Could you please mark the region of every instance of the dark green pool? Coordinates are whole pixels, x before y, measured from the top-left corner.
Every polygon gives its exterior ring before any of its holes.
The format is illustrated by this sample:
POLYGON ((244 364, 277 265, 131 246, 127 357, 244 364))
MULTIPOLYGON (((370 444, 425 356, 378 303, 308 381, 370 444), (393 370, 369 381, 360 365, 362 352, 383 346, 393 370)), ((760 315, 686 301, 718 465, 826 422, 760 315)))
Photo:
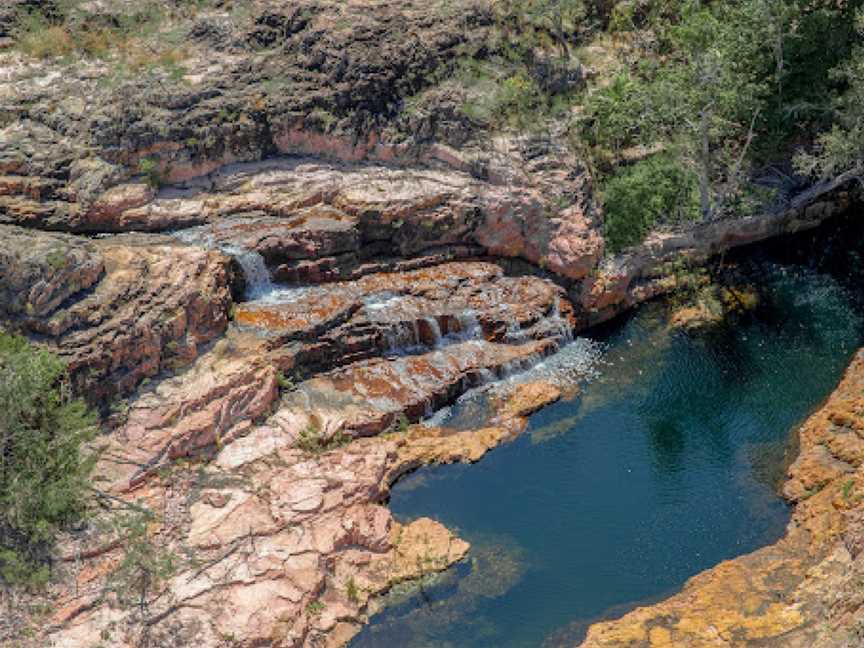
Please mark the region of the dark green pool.
POLYGON ((829 259, 802 256, 806 264, 788 264, 794 253, 764 251, 747 273, 763 290, 763 306, 733 327, 695 336, 669 330, 663 304, 650 305, 594 336, 606 345, 598 377, 587 385, 581 397, 554 405, 532 416, 527 434, 476 464, 423 469, 403 479, 393 489, 391 507, 400 520, 431 515, 474 544, 470 560, 413 593, 393 593, 389 605, 352 643, 353 648, 414 647, 503 648, 576 645, 590 622, 673 592, 689 577, 723 560, 768 544, 781 535, 790 513, 776 493, 791 430, 829 394, 863 336, 856 254, 845 249, 829 259))

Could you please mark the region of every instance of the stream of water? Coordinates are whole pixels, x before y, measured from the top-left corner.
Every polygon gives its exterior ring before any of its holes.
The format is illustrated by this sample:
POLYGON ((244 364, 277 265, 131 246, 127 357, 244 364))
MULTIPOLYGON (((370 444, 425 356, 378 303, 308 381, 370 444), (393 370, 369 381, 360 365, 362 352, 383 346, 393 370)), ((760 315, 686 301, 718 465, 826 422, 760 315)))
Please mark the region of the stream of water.
MULTIPOLYGON (((670 329, 665 305, 653 303, 589 336, 604 348, 595 379, 579 395, 538 412, 521 438, 489 454, 478 464, 424 468, 402 479, 393 489, 390 505, 398 519, 433 516, 473 544, 469 559, 418 589, 397 589, 389 595, 387 607, 355 639, 351 648, 415 647, 518 648, 578 645, 589 623, 673 593, 691 576, 726 559, 771 543, 782 534, 790 512, 777 493, 792 430, 832 391, 854 350, 862 343, 861 266, 857 251, 799 238, 760 251, 758 261, 747 261, 747 272, 762 293, 761 307, 732 326, 694 335, 670 329)), ((473 409, 467 405, 446 414, 457 422, 473 409)))

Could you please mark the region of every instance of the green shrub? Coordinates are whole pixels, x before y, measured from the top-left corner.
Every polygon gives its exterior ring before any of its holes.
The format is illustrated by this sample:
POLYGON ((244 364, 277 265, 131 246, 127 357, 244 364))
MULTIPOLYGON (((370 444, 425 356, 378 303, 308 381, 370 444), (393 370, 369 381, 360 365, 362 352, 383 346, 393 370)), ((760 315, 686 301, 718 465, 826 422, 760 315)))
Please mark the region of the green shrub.
POLYGON ((615 253, 626 247, 639 243, 656 224, 678 222, 696 218, 699 212, 695 178, 669 157, 660 155, 639 162, 630 167, 624 168, 606 182, 603 192, 605 211, 604 232, 608 251, 615 253))
POLYGON ((125 607, 138 607, 143 616, 147 616, 147 608, 150 596, 160 588, 178 570, 178 557, 172 552, 154 542, 152 527, 158 522, 155 515, 146 508, 130 508, 125 511, 115 513, 108 522, 110 532, 121 541, 124 548, 123 560, 118 564, 107 580, 108 589, 116 594, 118 602, 125 607))
POLYGON ((47 572, 44 568, 54 539, 60 530, 80 520, 84 512, 89 484, 88 477, 95 461, 95 453, 84 449, 84 444, 95 435, 95 418, 82 401, 70 398, 65 367, 61 360, 48 352, 31 346, 24 338, 0 332, 0 581, 9 584, 37 584, 45 580, 47 572))
POLYGON ((13 34, 18 46, 21 51, 35 58, 50 58, 68 55, 75 49, 75 43, 69 31, 62 25, 50 22, 41 12, 22 13, 13 34))
POLYGON ((650 108, 647 104, 644 88, 644 82, 626 73, 615 75, 610 84, 590 94, 584 105, 585 116, 583 131, 589 143, 616 153, 621 149, 651 138, 648 135, 651 129, 646 127, 645 121, 650 116, 650 108))
POLYGON ((138 163, 138 170, 145 178, 147 184, 156 189, 160 188, 163 184, 164 178, 158 159, 149 157, 140 159, 138 163))

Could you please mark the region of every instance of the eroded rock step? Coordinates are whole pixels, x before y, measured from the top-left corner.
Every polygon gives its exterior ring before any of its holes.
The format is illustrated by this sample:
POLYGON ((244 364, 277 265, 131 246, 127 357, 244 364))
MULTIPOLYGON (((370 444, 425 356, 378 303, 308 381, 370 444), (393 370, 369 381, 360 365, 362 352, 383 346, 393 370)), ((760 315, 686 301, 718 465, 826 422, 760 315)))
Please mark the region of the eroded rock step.
POLYGON ((233 331, 226 341, 204 356, 185 374, 165 381, 134 404, 125 427, 115 435, 112 453, 117 462, 109 477, 120 489, 137 484, 163 465, 179 457, 193 456, 234 442, 256 454, 264 448, 291 447, 304 441, 324 447, 335 441, 377 434, 393 427, 403 416, 412 422, 449 403, 472 387, 530 366, 559 348, 557 340, 547 339, 516 345, 498 344, 481 340, 457 343, 423 354, 388 359, 380 358, 358 362, 315 376, 279 397, 277 371, 267 357, 265 346, 253 337, 233 331))
POLYGON ((402 414, 412 422, 449 403, 473 386, 528 367, 559 347, 554 340, 542 340, 519 345, 504 345, 481 341, 472 341, 454 344, 425 354, 394 359, 377 359, 355 363, 305 381, 294 391, 286 395, 281 406, 270 421, 288 434, 311 429, 327 440, 338 434, 361 436, 377 434, 392 426, 402 414))
POLYGON ((407 272, 371 274, 356 281, 296 289, 274 290, 268 297, 237 306, 234 319, 238 324, 266 331, 273 347, 297 340, 304 342, 297 364, 318 371, 379 355, 391 356, 419 353, 466 340, 485 340, 506 343, 515 343, 549 338, 559 341, 570 337, 573 324, 572 310, 563 290, 550 282, 534 277, 506 277, 498 265, 481 262, 448 263, 407 272))

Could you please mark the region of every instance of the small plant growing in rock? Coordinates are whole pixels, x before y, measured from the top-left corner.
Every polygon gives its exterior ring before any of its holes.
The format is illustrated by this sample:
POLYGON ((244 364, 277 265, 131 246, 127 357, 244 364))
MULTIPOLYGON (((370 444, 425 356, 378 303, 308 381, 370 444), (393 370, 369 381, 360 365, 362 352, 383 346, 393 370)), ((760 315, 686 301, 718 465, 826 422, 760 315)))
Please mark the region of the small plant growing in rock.
POLYGON ((164 181, 162 170, 161 170, 157 159, 153 158, 142 158, 138 164, 138 169, 140 173, 144 175, 146 181, 151 187, 158 188, 162 186, 164 181))
POLYGON ((108 529, 121 540, 124 551, 123 559, 108 579, 107 588, 116 595, 118 602, 125 606, 138 607, 142 620, 146 618, 151 595, 169 578, 177 571, 177 557, 171 552, 157 545, 153 539, 153 526, 157 522, 156 517, 149 509, 135 506, 125 511, 116 513, 108 521, 108 529))
POLYGON ((310 616, 318 616, 326 609, 326 605, 322 602, 318 600, 314 600, 309 603, 306 608, 307 612, 310 616))
POLYGON ((46 256, 46 260, 53 270, 57 271, 63 268, 67 262, 67 258, 63 251, 58 249, 53 250, 46 256))
POLYGON ((352 576, 348 581, 346 585, 346 593, 347 597, 351 602, 356 603, 359 601, 359 591, 357 586, 352 576))
POLYGON ((340 431, 325 439, 323 431, 317 422, 311 422, 305 429, 301 431, 295 446, 300 449, 312 454, 320 454, 334 449, 350 442, 351 437, 340 431))
POLYGON ((406 415, 402 412, 400 412, 396 419, 395 424, 396 431, 403 433, 407 431, 410 426, 410 422, 406 415))
POLYGON ((294 390, 296 386, 291 378, 287 376, 281 370, 277 374, 277 383, 280 389, 284 391, 289 391, 294 390))

